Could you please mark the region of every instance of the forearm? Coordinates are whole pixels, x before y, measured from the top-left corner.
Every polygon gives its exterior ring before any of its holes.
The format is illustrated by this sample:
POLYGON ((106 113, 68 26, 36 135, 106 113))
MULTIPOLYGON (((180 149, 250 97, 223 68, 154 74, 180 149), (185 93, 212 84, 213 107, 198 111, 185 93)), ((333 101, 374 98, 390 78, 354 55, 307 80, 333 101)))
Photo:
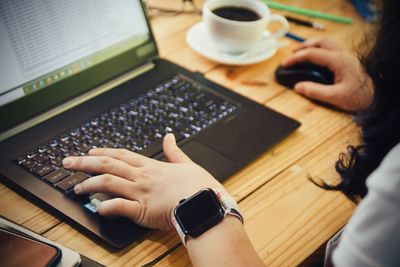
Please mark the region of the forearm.
POLYGON ((254 249, 247 235, 243 226, 239 220, 232 216, 227 216, 222 222, 207 231, 197 238, 189 238, 187 242, 187 249, 193 265, 198 267, 201 266, 264 266, 261 260, 254 249))
POLYGON ((71 157, 64 159, 63 163, 65 168, 92 173, 104 173, 86 180, 74 189, 76 194, 85 194, 101 192, 106 192, 119 197, 104 201, 96 208, 99 214, 105 216, 124 216, 145 227, 169 230, 175 227, 185 229, 189 233, 197 233, 195 228, 207 230, 195 239, 188 238, 187 247, 194 266, 263 266, 249 240, 243 226, 238 218, 228 215, 217 225, 207 224, 208 220, 219 219, 226 213, 234 213, 238 208, 236 203, 228 195, 224 194, 222 185, 216 180, 208 172, 192 162, 177 146, 173 135, 169 134, 164 139, 163 147, 165 155, 171 163, 167 163, 150 159, 127 150, 111 149, 97 149, 89 151, 89 156, 81 157, 71 157), (204 213, 200 214, 200 220, 196 221, 198 213, 198 207, 204 208, 204 213), (174 220, 182 224, 178 227, 174 220))

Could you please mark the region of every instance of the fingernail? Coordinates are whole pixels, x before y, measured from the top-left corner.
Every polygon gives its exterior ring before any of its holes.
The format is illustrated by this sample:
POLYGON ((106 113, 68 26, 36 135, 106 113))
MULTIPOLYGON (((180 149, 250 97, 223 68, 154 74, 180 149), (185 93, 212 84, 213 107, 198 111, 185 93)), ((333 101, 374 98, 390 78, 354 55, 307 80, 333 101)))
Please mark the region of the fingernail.
POLYGON ((173 133, 169 133, 164 137, 167 138, 168 138, 175 142, 175 137, 173 133))
POLYGON ((66 168, 67 167, 71 165, 73 160, 71 158, 67 157, 68 158, 63 159, 63 164, 66 168))
POLYGON ((303 90, 303 86, 300 84, 296 84, 294 88, 295 91, 298 92, 302 91, 303 90))
POLYGON ((171 137, 170 138, 175 142, 176 142, 175 135, 172 133, 170 133, 171 137))
POLYGON ((100 204, 96 206, 96 213, 97 211, 100 215, 102 211, 101 205, 102 207, 102 204, 101 204, 100 204))
POLYGON ((81 189, 81 186, 78 184, 74 186, 74 191, 76 194, 80 193, 81 189))

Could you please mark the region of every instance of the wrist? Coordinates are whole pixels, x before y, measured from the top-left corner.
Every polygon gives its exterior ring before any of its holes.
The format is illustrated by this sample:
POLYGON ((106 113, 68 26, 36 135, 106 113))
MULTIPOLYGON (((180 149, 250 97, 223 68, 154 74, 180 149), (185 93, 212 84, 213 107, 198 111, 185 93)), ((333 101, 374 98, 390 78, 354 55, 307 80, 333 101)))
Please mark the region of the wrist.
POLYGON ((245 232, 243 223, 234 216, 226 216, 222 221, 199 236, 195 237, 187 237, 185 242, 186 242, 185 246, 189 249, 200 244, 211 244, 208 240, 212 239, 213 240, 225 241, 226 240, 235 240, 238 233, 245 232))
POLYGON ((186 245, 186 241, 190 238, 194 238, 201 235, 217 225, 227 217, 232 217, 243 225, 243 218, 236 202, 225 190, 219 189, 213 189, 208 188, 201 190, 187 199, 182 199, 171 213, 171 220, 184 245, 186 245))

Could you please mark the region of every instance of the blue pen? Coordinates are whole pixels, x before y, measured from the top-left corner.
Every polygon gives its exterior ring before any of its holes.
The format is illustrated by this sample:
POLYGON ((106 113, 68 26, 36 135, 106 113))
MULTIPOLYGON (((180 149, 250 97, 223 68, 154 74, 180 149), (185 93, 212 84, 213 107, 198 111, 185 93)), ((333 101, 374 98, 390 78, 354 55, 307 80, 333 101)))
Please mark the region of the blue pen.
POLYGON ((301 37, 294 34, 288 32, 285 36, 293 40, 300 42, 304 42, 305 40, 305 39, 301 37))

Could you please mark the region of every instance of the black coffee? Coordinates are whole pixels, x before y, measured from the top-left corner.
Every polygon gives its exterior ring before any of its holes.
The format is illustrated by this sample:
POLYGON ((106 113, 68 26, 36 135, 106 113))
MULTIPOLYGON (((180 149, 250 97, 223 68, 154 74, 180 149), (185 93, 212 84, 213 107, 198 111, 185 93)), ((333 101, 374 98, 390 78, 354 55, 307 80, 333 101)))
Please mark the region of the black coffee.
POLYGON ((255 21, 261 18, 261 16, 254 11, 250 9, 243 7, 227 6, 223 6, 225 7, 220 7, 213 10, 211 11, 216 15, 226 19, 238 21, 255 21))

